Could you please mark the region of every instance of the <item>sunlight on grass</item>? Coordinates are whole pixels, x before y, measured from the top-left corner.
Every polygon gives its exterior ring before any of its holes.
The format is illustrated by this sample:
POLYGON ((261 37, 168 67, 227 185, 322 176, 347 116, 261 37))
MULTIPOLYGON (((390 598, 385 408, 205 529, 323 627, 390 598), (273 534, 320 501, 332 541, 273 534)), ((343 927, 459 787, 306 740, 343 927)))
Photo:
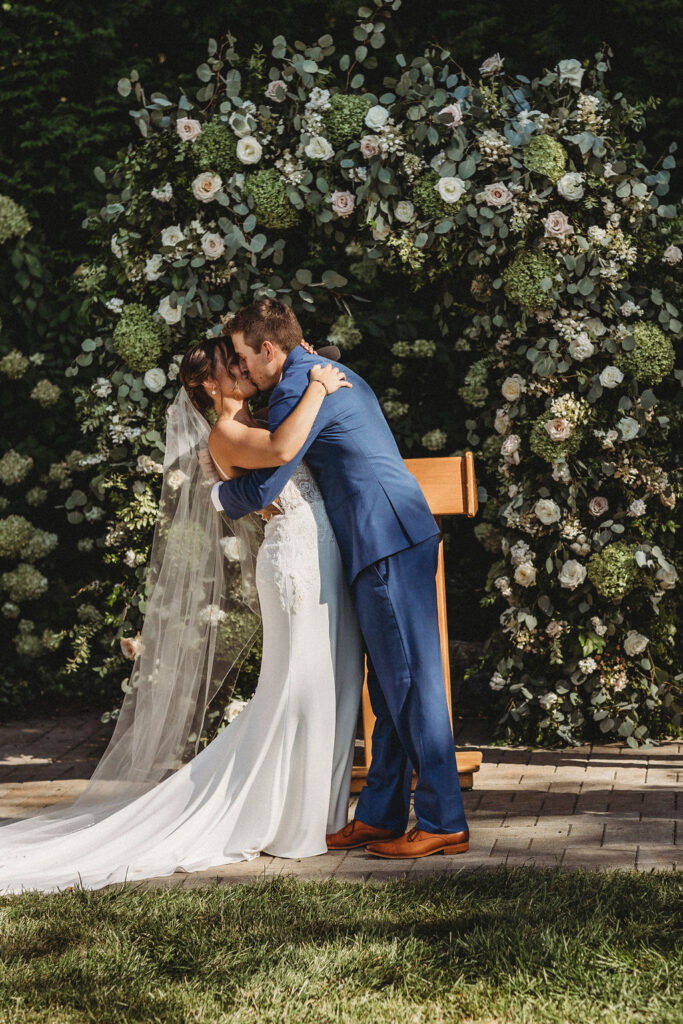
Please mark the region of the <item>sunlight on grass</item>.
POLYGON ((397 882, 382 886, 276 880, 241 886, 159 891, 121 889, 53 895, 30 894, 0 898, 0 1020, 5 1024, 74 1024, 82 1022, 159 1022, 215 1024, 305 1022, 437 1024, 456 1021, 477 1024, 652 1024, 678 1024, 683 1015, 680 987, 680 876, 672 874, 595 873, 503 868, 494 872, 461 874, 417 883, 397 882))

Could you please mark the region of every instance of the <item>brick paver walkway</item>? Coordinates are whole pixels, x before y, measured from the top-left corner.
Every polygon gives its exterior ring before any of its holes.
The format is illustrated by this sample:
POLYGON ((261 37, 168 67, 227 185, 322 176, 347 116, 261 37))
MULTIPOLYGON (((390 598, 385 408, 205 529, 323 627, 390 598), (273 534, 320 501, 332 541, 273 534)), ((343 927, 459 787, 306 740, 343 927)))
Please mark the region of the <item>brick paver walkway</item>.
MULTIPOLYGON (((262 856, 258 860, 131 884, 157 886, 191 886, 260 879, 288 873, 305 879, 365 880, 380 881, 398 877, 421 878, 437 873, 509 865, 560 865, 565 868, 665 870, 683 867, 683 799, 680 788, 683 765, 683 743, 671 742, 639 751, 613 744, 548 751, 490 746, 487 722, 466 719, 456 724, 456 740, 460 748, 473 747, 483 750, 483 763, 472 791, 463 794, 471 832, 470 851, 463 855, 394 862, 371 857, 361 850, 294 861, 262 856)), ((86 713, 63 719, 38 719, 0 726, 0 822, 21 818, 31 809, 70 799, 79 793, 107 743, 112 727, 101 725, 96 714, 86 713)))

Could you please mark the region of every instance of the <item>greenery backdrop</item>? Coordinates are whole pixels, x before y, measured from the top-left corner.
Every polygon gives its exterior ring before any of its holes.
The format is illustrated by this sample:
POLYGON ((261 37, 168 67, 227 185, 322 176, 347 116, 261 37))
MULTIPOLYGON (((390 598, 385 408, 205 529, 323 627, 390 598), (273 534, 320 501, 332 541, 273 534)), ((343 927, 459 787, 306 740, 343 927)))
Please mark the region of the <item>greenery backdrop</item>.
MULTIPOLYGON (((477 592, 487 606, 497 590, 510 604, 515 621, 511 645, 509 616, 491 653, 499 662, 494 684, 504 700, 505 717, 513 735, 550 742, 574 740, 592 727, 626 736, 632 743, 668 728, 673 718, 672 681, 676 668, 666 656, 673 606, 669 594, 657 596, 657 586, 644 586, 625 616, 619 605, 610 608, 598 627, 587 626, 593 597, 575 595, 572 587, 561 587, 557 616, 551 599, 536 583, 535 551, 529 559, 519 545, 519 524, 502 523, 504 536, 494 522, 506 509, 500 485, 510 486, 504 475, 516 473, 515 451, 508 452, 501 465, 492 430, 495 404, 503 401, 489 396, 489 373, 501 384, 524 375, 532 357, 539 378, 547 377, 557 391, 557 376, 574 376, 576 364, 555 349, 541 355, 546 341, 542 317, 536 317, 535 338, 508 351, 493 348, 493 334, 526 339, 528 314, 556 306, 567 280, 552 279, 558 268, 576 278, 582 317, 593 315, 607 302, 602 285, 628 303, 632 292, 623 290, 625 273, 595 281, 587 292, 582 285, 601 264, 597 256, 589 273, 572 253, 587 231, 599 202, 604 225, 607 190, 591 181, 591 193, 585 202, 572 240, 548 240, 540 243, 563 263, 518 264, 517 283, 497 277, 491 268, 528 243, 536 261, 539 256, 538 239, 527 230, 528 212, 512 193, 482 202, 469 214, 460 196, 434 197, 437 180, 474 181, 469 198, 501 174, 501 163, 514 169, 508 183, 520 189, 529 135, 520 124, 513 126, 517 136, 507 150, 494 140, 498 127, 509 126, 515 107, 539 105, 550 114, 546 138, 569 130, 567 119, 577 122, 570 165, 601 176, 606 154, 628 159, 629 165, 615 166, 613 187, 627 184, 629 230, 643 230, 645 238, 638 269, 651 268, 633 293, 647 319, 654 316, 673 334, 681 332, 669 294, 664 293, 658 306, 651 292, 669 266, 656 256, 657 232, 661 237, 660 255, 675 224, 670 198, 660 202, 660 220, 651 217, 642 196, 668 192, 674 160, 669 154, 654 180, 648 181, 645 167, 638 168, 639 152, 627 134, 640 126, 645 106, 649 106, 646 142, 652 150, 670 142, 678 102, 673 80, 674 60, 658 42, 662 18, 650 26, 651 48, 633 45, 635 21, 651 16, 626 3, 610 37, 621 32, 624 44, 609 78, 613 98, 609 101, 600 71, 589 92, 602 97, 594 109, 576 107, 579 89, 548 77, 531 86, 521 77, 498 92, 496 75, 485 72, 478 87, 458 65, 476 65, 505 42, 505 68, 531 74, 570 55, 566 40, 576 40, 574 55, 589 57, 598 42, 594 17, 568 19, 555 4, 541 31, 529 34, 521 5, 514 10, 515 24, 500 4, 468 4, 469 18, 420 5, 421 25, 429 25, 428 38, 440 42, 429 53, 435 64, 446 61, 440 46, 449 44, 452 81, 439 82, 437 72, 426 73, 424 57, 411 64, 411 55, 423 52, 425 29, 415 34, 409 4, 391 21, 386 13, 370 28, 370 10, 359 19, 349 46, 366 48, 366 54, 355 53, 356 74, 363 70, 369 79, 350 84, 349 100, 324 101, 307 109, 309 123, 295 121, 314 86, 329 86, 325 76, 303 66, 303 61, 330 57, 332 43, 325 37, 306 54, 304 44, 288 51, 284 42, 275 44, 272 56, 283 62, 282 77, 288 80, 293 67, 298 84, 295 99, 287 104, 286 131, 325 135, 333 141, 339 181, 320 184, 313 157, 304 163, 310 178, 297 180, 297 170, 289 167, 290 189, 298 190, 298 200, 282 189, 272 171, 256 170, 216 197, 250 238, 246 246, 220 220, 217 225, 228 249, 220 264, 200 250, 206 224, 180 247, 165 248, 158 258, 171 264, 161 283, 172 287, 170 306, 185 300, 188 315, 177 330, 172 325, 175 314, 152 320, 145 304, 154 292, 160 298, 164 290, 149 286, 155 272, 145 272, 153 233, 188 221, 208 205, 192 197, 190 186, 198 173, 217 170, 221 161, 225 180, 241 168, 235 154, 236 136, 253 130, 263 138, 273 125, 267 120, 223 125, 245 100, 261 103, 272 63, 269 45, 253 26, 253 16, 246 6, 232 6, 230 29, 245 38, 235 51, 221 38, 222 56, 244 76, 238 85, 228 83, 226 96, 214 96, 211 81, 217 69, 212 60, 198 69, 204 92, 199 101, 204 123, 212 114, 212 129, 190 143, 171 131, 168 113, 180 90, 188 97, 178 115, 192 115, 196 86, 186 60, 188 41, 185 9, 165 5, 162 23, 155 5, 125 5, 106 16, 112 19, 90 27, 87 12, 78 5, 60 6, 60 14, 39 5, 6 8, 12 22, 23 34, 23 40, 10 41, 5 63, 17 130, 9 136, 15 140, 2 156, 0 189, 23 205, 29 221, 9 201, 4 204, 7 270, 16 283, 5 293, 2 351, 14 353, 1 364, 15 394, 9 446, 12 452, 3 480, 7 488, 10 524, 4 528, 2 553, 11 563, 5 614, 6 633, 17 651, 0 682, 0 700, 13 710, 58 693, 108 701, 125 670, 116 640, 125 617, 124 633, 138 627, 135 609, 155 507, 153 478, 164 405, 173 391, 165 386, 174 366, 165 355, 164 371, 158 366, 162 349, 173 356, 195 338, 201 317, 214 322, 227 305, 218 301, 230 281, 231 309, 266 289, 293 294, 310 340, 320 344, 326 330, 348 352, 349 361, 375 384, 406 456, 483 444, 491 494, 479 534, 485 546, 473 556, 466 542, 472 527, 454 522, 450 529, 450 611, 453 636, 484 640, 498 623, 501 607, 475 612, 477 592), (382 79, 398 73, 394 55, 405 50, 410 64, 401 101, 411 132, 405 134, 418 159, 401 184, 391 169, 382 165, 385 156, 403 156, 379 124, 371 128, 386 140, 382 155, 367 158, 370 169, 368 186, 351 170, 369 103, 361 95, 375 88, 374 101, 393 102, 379 95, 393 84, 382 79), (122 148, 131 136, 111 85, 118 76, 122 94, 145 87, 150 128, 146 145, 127 154, 122 148), (355 182, 358 202, 365 201, 376 250, 385 263, 365 258, 372 247, 357 229, 349 230, 356 217, 321 205, 321 198, 347 181, 355 182), (619 674, 624 665, 623 640, 651 622, 660 629, 639 669, 630 672, 628 687, 619 674), (478 132, 492 131, 493 148, 479 145, 480 156, 470 169, 472 137, 437 114, 446 101, 459 103, 478 132), (649 90, 638 86, 638 71, 648 73, 648 86, 661 80, 663 103, 630 106, 614 95, 615 83, 621 81, 644 99, 649 90), (482 593, 486 571, 496 550, 508 555, 512 548, 512 571, 527 565, 527 575, 514 592, 502 562, 489 576, 490 598, 482 593), (383 239, 390 216, 371 209, 371 182, 380 203, 403 202, 413 205, 413 218, 394 218, 393 238, 383 239), (538 613, 560 624, 540 652, 524 631, 540 635, 538 613), (302 233, 286 232, 299 219, 301 206, 318 238, 311 249, 302 233), (205 264, 193 314, 190 273, 182 267, 200 267, 205 264), (446 282, 454 263, 465 261, 472 268, 462 281, 446 282), (457 389, 473 416, 466 424, 451 398, 457 389), (529 302, 529 271, 545 268, 530 284, 544 291, 540 301, 529 302), (515 245, 506 242, 505 212, 517 218, 515 245), (270 282, 254 280, 254 270, 270 256, 270 282), (506 319, 505 299, 522 307, 521 320, 506 319), (151 194, 172 179, 172 204, 151 194), (150 355, 138 352, 142 330, 158 349, 150 355), (125 227, 111 247, 111 234, 125 208, 125 227), (89 389, 70 387, 75 373, 88 376, 89 389), (78 439, 73 403, 75 396, 85 437, 78 439), (606 635, 612 639, 607 662, 598 668, 606 635), (82 216, 101 207, 104 181, 110 194, 101 214, 82 216), (92 258, 94 243, 106 244, 106 258, 92 258), (416 216, 426 231, 402 229, 416 216), (440 163, 434 159, 452 135, 453 142, 440 163), (471 258, 472 227, 475 231, 480 255, 471 258), (416 294, 406 305, 403 277, 416 294), (468 225, 470 239, 466 243, 455 225, 468 225), (651 656, 655 642, 664 657, 656 665, 651 656), (119 437, 110 423, 113 415, 120 418, 119 437), (666 596, 664 616, 656 615, 662 596, 666 596), (79 69, 78 82, 68 79, 71 68, 79 69), (145 371, 158 369, 157 379, 142 377, 145 371), (17 559, 27 566, 15 579, 17 559), (579 129, 592 135, 588 149, 579 129), (274 266, 284 263, 285 274, 274 274, 274 266), (276 237, 284 232, 288 241, 279 247, 276 237), (107 402, 113 389, 118 411, 107 402), (593 142, 604 137, 610 152, 593 142), (530 105, 525 98, 531 87, 536 94, 530 105), (534 587, 533 600, 527 600, 526 587, 534 587), (130 75, 132 52, 137 75, 130 75), (354 304, 347 293, 361 293, 354 304), (90 176, 96 164, 99 183, 90 176), (358 321, 350 319, 350 301, 358 321), (164 101, 161 88, 168 91, 170 101, 164 101), (297 51, 299 64, 288 62, 297 51), (634 179, 646 182, 633 190, 634 179), (521 151, 515 165, 515 146, 521 151), (147 46, 154 39, 154 54, 147 46)), ((583 488, 601 482, 597 461, 580 473, 579 492, 568 485, 562 539, 552 530, 553 519, 542 523, 543 562, 571 546, 622 551, 612 540, 623 532, 625 522, 632 529, 628 538, 650 547, 644 552, 655 573, 667 571, 672 519, 665 513, 644 533, 625 500, 639 501, 627 477, 613 501, 617 514, 588 540, 576 523, 565 529, 583 488)), ((551 518, 558 491, 569 482, 549 477, 548 455, 538 451, 533 471, 523 468, 518 506, 524 514, 532 495, 524 493, 524 481, 533 479, 533 495, 551 518)), ((546 389, 541 385, 524 405, 525 382, 520 393, 513 395, 495 429, 512 437, 511 420, 536 414, 526 429, 543 420, 546 389)), ((628 344, 639 339, 616 321, 601 330, 589 324, 589 345, 600 347, 628 361, 628 344)), ((567 420, 581 435, 590 416, 587 406, 603 398, 598 374, 605 360, 576 380, 587 396, 567 420)), ((302 18, 295 4, 276 13, 291 40, 293 24, 307 41, 324 32, 326 25, 314 23, 322 12, 302 18)), ((668 391, 649 405, 631 365, 636 390, 618 397, 621 413, 634 401, 643 430, 656 401, 667 401, 668 391)), ((552 200, 552 185, 559 177, 540 165, 535 168, 533 212, 552 200)), ((660 408, 657 423, 661 440, 647 438, 657 448, 658 468, 666 474, 667 449, 671 451, 670 420, 660 408)), ((190 27, 195 39, 217 34, 214 15, 200 7, 190 27)), ((569 346, 584 324, 568 323, 567 309, 554 317, 553 328, 569 346)), ((334 9, 344 37, 350 38, 354 5, 340 5, 334 9)), ((621 251, 603 254, 628 262, 628 242, 612 231, 608 242, 622 245, 621 251)), ((654 493, 669 501, 670 483, 659 476, 654 493)), ((590 421, 593 428, 608 424, 603 410, 590 421)), ((341 75, 335 88, 349 89, 350 73, 341 75)), ((569 213, 577 197, 559 195, 569 213)), ((607 320, 618 321, 611 293, 607 320)), ((664 353, 662 380, 671 369, 664 353)), ((660 336, 648 334, 648 341, 657 346, 660 336)), ((611 603, 624 595, 603 594, 611 603)), ((560 561, 546 572, 560 572, 560 561)), ((671 18, 677 18, 677 6, 671 5, 671 18)), ((278 21, 273 19, 271 33, 277 32, 278 21)), ((530 171, 526 160, 526 186, 530 171)))

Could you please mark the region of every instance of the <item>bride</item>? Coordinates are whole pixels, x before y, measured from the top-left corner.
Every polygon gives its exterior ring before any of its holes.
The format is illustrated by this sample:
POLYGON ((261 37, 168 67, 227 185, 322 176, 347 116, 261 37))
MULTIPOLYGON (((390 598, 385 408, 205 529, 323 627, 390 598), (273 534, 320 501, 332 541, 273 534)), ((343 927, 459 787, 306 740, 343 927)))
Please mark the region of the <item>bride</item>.
POLYGON ((267 854, 294 859, 326 853, 325 835, 346 825, 357 710, 363 678, 361 635, 338 549, 314 476, 302 461, 275 503, 258 516, 220 524, 198 456, 207 446, 222 478, 290 461, 305 441, 326 395, 349 385, 335 366, 313 367, 306 393, 286 421, 272 434, 251 417, 247 402, 258 390, 241 371, 223 336, 196 344, 185 354, 180 372, 183 387, 169 409, 160 511, 150 560, 144 622, 132 674, 112 738, 83 793, 73 802, 0 827, 0 893, 59 890, 71 886, 95 889, 114 883, 200 870, 267 854), (257 689, 243 711, 198 753, 199 737, 210 718, 209 705, 234 677, 246 645, 254 625, 260 607, 263 626, 263 656, 257 689), (207 417, 213 408, 217 418, 211 430, 207 417))

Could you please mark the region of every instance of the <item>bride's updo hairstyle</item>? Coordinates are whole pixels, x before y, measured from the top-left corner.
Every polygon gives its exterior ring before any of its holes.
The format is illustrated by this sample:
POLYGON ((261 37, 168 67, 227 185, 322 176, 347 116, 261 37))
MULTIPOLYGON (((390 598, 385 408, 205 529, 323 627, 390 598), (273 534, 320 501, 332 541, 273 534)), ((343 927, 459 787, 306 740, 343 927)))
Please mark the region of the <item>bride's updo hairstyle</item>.
POLYGON ((213 400, 202 384, 210 377, 215 378, 217 367, 223 367, 232 379, 236 380, 231 368, 235 355, 229 340, 222 335, 197 342, 185 353, 179 368, 179 378, 194 406, 205 416, 214 408, 213 400))

